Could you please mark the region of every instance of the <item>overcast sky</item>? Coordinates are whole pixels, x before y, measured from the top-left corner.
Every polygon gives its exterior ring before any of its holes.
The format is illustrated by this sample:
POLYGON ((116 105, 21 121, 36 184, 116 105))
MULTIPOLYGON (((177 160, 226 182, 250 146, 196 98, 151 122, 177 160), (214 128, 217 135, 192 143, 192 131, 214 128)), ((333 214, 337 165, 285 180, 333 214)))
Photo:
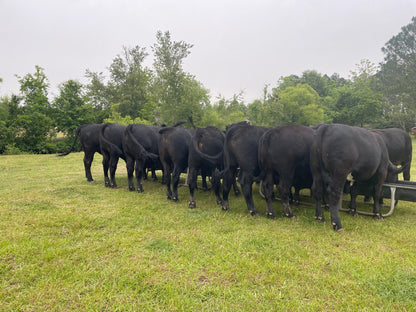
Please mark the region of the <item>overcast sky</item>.
POLYGON ((173 41, 183 41, 194 45, 189 56, 184 60, 184 69, 196 77, 211 93, 214 102, 218 95, 229 98, 243 90, 246 104, 261 96, 265 83, 275 87, 279 78, 292 74, 301 75, 304 70, 313 70, 330 75, 337 73, 346 78, 361 60, 366 59, 377 64, 383 60, 381 49, 390 38, 400 32, 402 26, 408 25, 416 14, 416 0, 255 0, 251 1, 239 0, 136 0, 0 0, 0 78, 4 79, 0 86, 0 95, 19 93, 19 84, 15 75, 23 76, 35 72, 35 65, 41 66, 49 80, 51 97, 57 95, 57 85, 70 79, 86 82, 84 75, 86 70, 108 74, 108 67, 125 46, 129 48, 136 46, 145 47, 150 54, 147 60, 149 68, 152 63, 151 46, 156 42, 156 31, 170 31, 173 41))

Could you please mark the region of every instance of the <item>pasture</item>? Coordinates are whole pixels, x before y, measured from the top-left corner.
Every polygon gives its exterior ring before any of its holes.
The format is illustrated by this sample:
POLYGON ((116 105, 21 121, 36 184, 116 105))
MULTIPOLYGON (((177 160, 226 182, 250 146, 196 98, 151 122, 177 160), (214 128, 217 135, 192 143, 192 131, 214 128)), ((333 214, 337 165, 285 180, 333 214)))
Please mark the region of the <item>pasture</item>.
MULTIPOLYGON (((166 187, 158 182, 144 181, 144 194, 128 191, 125 163, 120 160, 116 176, 118 189, 105 188, 100 155, 96 154, 92 169, 95 183, 88 183, 84 177, 83 153, 74 153, 62 158, 54 155, 32 155, 0 156, 0 311, 279 311, 416 311, 416 203, 400 201, 392 216, 380 221, 367 216, 352 216, 341 212, 344 232, 334 232, 329 222, 329 212, 325 212, 326 223, 319 223, 314 218, 314 207, 305 205, 292 206, 296 219, 283 218, 280 202, 274 202, 277 220, 268 220, 265 215, 266 205, 254 184, 254 199, 260 215, 253 217, 248 214, 243 197, 230 194, 230 212, 223 212, 216 204, 213 192, 196 191, 197 209, 188 209, 189 190, 186 186, 179 189, 179 204, 166 200, 166 187)), ((415 140, 411 180, 416 181, 416 144, 415 140)), ((361 205, 360 210, 373 208, 361 205)))

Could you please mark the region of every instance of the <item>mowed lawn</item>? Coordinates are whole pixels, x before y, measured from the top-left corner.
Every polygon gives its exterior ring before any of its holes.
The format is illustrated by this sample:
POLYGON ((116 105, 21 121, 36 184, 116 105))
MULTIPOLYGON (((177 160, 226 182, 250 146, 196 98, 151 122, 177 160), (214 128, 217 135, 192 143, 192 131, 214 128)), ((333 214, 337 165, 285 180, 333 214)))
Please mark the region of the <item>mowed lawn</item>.
MULTIPOLYGON (((166 187, 158 182, 144 181, 144 194, 128 191, 125 164, 120 160, 116 177, 119 187, 115 189, 105 189, 100 154, 95 156, 92 171, 95 183, 88 183, 85 178, 82 153, 73 153, 63 158, 52 155, 32 155, 0 156, 0 311, 416 311, 416 203, 400 201, 393 215, 379 222, 368 216, 352 216, 341 211, 344 232, 334 232, 329 222, 329 212, 325 211, 326 223, 315 221, 313 205, 292 206, 296 219, 282 217, 280 202, 274 204, 278 216, 275 221, 265 218, 265 201, 259 196, 258 186, 254 185, 254 199, 260 214, 254 217, 249 215, 243 197, 230 196, 230 212, 222 212, 212 192, 196 191, 197 209, 188 209, 189 190, 186 186, 179 189, 179 204, 166 200, 166 187)), ((413 154, 412 180, 416 181, 416 153, 413 154)), ((361 204, 360 209, 372 210, 371 206, 361 204)))

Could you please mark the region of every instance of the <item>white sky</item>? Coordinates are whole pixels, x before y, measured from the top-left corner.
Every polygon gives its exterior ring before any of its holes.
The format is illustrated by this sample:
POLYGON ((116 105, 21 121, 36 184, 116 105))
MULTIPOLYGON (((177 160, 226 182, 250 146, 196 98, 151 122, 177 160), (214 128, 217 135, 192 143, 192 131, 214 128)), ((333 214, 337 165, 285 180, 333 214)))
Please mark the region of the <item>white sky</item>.
POLYGON ((72 78, 85 84, 85 70, 108 73, 107 68, 124 46, 130 48, 136 45, 145 48, 150 55, 147 59, 149 68, 152 63, 151 47, 156 41, 156 31, 170 31, 173 40, 195 45, 184 62, 184 69, 195 76, 211 93, 213 102, 219 94, 227 98, 244 90, 245 103, 261 97, 265 83, 275 87, 280 77, 292 74, 301 75, 304 70, 316 70, 320 73, 331 75, 336 72, 346 79, 363 58, 377 64, 383 60, 381 49, 390 38, 400 32, 402 26, 408 25, 416 14, 416 0, 244 0, 136 0, 0 0, 0 78, 4 79, 0 86, 0 95, 19 93, 19 84, 15 75, 23 76, 35 72, 35 65, 41 66, 49 80, 51 97, 57 95, 57 85, 72 78))

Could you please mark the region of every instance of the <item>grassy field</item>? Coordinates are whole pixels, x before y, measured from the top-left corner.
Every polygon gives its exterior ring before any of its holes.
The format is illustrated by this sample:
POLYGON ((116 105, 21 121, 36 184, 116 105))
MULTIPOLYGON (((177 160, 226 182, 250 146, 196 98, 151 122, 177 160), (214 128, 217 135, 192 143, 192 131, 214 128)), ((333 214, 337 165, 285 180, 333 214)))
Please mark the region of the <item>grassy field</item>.
MULTIPOLYGON (((34 155, 0 156, 0 311, 416 311, 416 203, 400 201, 392 216, 379 221, 367 216, 353 217, 346 213, 341 213, 344 232, 334 232, 328 221, 322 224, 314 220, 313 206, 301 205, 293 208, 296 218, 292 220, 282 217, 280 203, 275 202, 275 209, 279 212, 276 221, 265 218, 265 203, 254 186, 255 202, 260 214, 254 218, 248 214, 243 197, 230 196, 230 212, 225 213, 216 205, 213 193, 200 190, 196 193, 197 209, 187 209, 189 190, 182 186, 179 191, 180 203, 167 201, 165 186, 151 181, 144 182, 145 193, 128 192, 124 161, 120 161, 117 175, 118 189, 104 188, 100 155, 96 155, 92 170, 96 183, 89 183, 85 180, 82 159, 84 153, 73 153, 61 159, 52 155, 34 155)), ((412 178, 416 181, 416 163, 413 163, 412 178)), ((359 207, 370 211, 371 206, 359 207)), ((329 221, 329 211, 324 215, 329 221)))

